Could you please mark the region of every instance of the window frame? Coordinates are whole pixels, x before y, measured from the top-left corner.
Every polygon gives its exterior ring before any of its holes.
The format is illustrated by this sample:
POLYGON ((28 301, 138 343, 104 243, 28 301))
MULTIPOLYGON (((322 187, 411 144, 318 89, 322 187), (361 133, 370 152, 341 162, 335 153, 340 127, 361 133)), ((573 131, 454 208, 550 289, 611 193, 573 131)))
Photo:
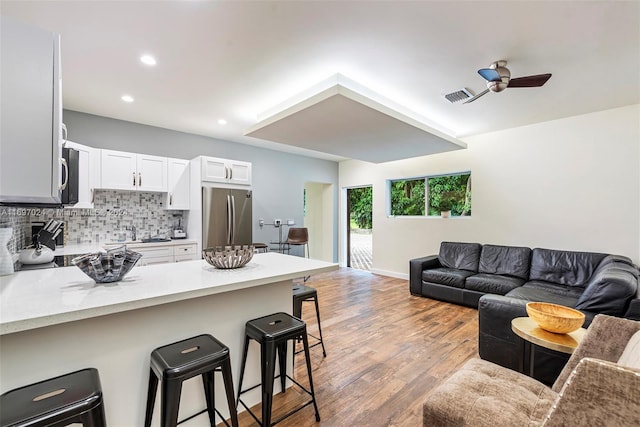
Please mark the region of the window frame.
MULTIPOLYGON (((386 179, 386 199, 385 203, 386 215, 389 218, 440 218, 440 215, 429 215, 429 195, 430 191, 429 186, 429 179, 443 177, 465 175, 469 175, 469 179, 471 179, 472 173, 470 170, 456 172, 425 175, 421 175, 409 177, 386 179), (400 181, 415 181, 417 180, 424 180, 425 184, 424 205, 424 215, 393 215, 391 207, 392 199, 391 195, 392 183, 400 181)), ((473 209, 471 209, 471 215, 452 215, 451 218, 470 218, 472 215, 473 209)), ((470 191, 473 195, 473 190, 470 191)))

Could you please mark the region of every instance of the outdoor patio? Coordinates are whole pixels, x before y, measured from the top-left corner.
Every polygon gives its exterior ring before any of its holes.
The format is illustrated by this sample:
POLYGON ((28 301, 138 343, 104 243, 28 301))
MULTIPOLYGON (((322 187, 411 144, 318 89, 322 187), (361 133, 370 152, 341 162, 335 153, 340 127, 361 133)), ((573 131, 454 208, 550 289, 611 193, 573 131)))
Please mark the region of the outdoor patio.
POLYGON ((351 255, 350 259, 352 268, 369 271, 371 270, 372 262, 372 235, 370 231, 368 232, 359 231, 357 232, 353 231, 350 233, 351 255))

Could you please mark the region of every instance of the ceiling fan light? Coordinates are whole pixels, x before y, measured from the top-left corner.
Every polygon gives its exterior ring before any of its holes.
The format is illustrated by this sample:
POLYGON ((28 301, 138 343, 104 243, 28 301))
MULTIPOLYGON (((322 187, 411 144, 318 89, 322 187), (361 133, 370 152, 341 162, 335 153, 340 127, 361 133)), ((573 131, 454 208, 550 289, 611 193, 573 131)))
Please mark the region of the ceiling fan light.
POLYGON ((508 86, 508 82, 509 81, 505 82, 503 80, 499 81, 491 81, 487 82, 487 87, 490 91, 495 92, 500 92, 507 88, 508 86))

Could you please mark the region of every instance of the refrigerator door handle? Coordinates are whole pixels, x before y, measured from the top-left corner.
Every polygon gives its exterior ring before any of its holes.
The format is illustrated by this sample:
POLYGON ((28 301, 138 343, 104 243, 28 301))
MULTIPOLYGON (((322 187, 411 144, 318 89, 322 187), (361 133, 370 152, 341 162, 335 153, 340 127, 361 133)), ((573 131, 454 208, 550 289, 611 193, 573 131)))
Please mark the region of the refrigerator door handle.
POLYGON ((236 236, 235 237, 236 231, 236 222, 235 201, 235 196, 232 195, 230 196, 231 200, 231 240, 231 244, 235 244, 236 236))
POLYGON ((231 223, 232 219, 232 215, 231 196, 227 195, 227 227, 227 245, 231 245, 232 233, 232 225, 231 223))

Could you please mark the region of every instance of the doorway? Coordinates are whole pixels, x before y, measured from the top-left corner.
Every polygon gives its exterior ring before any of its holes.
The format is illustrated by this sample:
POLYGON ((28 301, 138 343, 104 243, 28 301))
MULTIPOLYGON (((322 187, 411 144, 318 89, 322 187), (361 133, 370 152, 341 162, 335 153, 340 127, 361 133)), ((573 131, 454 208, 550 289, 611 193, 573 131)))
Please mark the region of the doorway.
POLYGON ((373 252, 372 245, 373 222, 372 217, 372 186, 362 186, 364 187, 347 188, 347 210, 346 215, 347 231, 346 235, 347 239, 347 245, 346 252, 347 256, 346 263, 347 267, 355 268, 360 270, 371 271, 372 267, 373 252))
POLYGON ((306 182, 304 186, 304 227, 308 228, 309 240, 309 257, 329 262, 333 262, 334 256, 334 243, 333 239, 334 233, 334 220, 333 185, 324 183, 312 182, 306 182))

